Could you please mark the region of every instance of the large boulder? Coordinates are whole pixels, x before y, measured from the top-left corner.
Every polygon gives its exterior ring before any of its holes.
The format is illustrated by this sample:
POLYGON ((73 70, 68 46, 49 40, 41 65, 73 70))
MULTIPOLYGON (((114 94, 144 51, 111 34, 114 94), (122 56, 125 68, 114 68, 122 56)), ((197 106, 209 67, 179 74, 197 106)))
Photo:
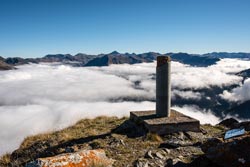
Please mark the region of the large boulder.
POLYGON ((210 140, 205 144, 202 147, 203 151, 205 152, 205 156, 212 161, 220 166, 231 167, 243 167, 250 166, 250 156, 249 151, 250 153, 250 146, 249 148, 250 142, 250 135, 244 135, 246 136, 242 136, 234 138, 224 141, 221 139, 216 139, 210 140))
POLYGON ((220 125, 226 127, 230 129, 237 128, 243 128, 247 131, 250 131, 250 121, 239 122, 235 119, 233 118, 229 118, 227 119, 226 119, 222 121, 217 125, 220 125))
POLYGON ((235 119, 233 118, 230 118, 226 119, 220 122, 219 125, 224 126, 228 128, 235 128, 239 122, 235 119))
POLYGON ((26 167, 53 167, 51 166, 58 167, 85 167, 100 166, 111 167, 113 163, 113 160, 106 157, 104 150, 100 149, 96 150, 82 150, 74 153, 70 153, 58 155, 53 157, 41 158, 40 158, 35 161, 31 162, 26 165, 26 167))
POLYGON ((245 127, 243 128, 247 131, 250 131, 250 121, 244 121, 246 122, 242 122, 238 124, 238 127, 245 127))

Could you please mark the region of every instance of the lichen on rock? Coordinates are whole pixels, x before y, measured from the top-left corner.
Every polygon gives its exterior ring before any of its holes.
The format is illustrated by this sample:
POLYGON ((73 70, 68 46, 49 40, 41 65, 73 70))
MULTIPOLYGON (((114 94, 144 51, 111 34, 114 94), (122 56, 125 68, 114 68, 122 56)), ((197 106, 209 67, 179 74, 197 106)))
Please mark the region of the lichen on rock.
POLYGON ((104 150, 100 149, 96 150, 82 150, 74 153, 70 153, 58 155, 53 157, 41 158, 27 164, 26 167, 85 167, 100 166, 111 167, 114 161, 111 159, 107 158, 105 153, 104 150))

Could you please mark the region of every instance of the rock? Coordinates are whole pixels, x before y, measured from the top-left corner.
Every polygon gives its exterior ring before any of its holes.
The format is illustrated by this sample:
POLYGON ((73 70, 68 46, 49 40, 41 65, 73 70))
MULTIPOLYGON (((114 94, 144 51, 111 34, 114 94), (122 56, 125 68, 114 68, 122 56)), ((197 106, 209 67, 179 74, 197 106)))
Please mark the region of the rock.
POLYGON ((163 143, 161 143, 159 147, 162 148, 176 149, 176 148, 180 147, 184 147, 193 145, 193 143, 191 141, 187 140, 182 141, 180 140, 168 140, 163 143))
POLYGON ((220 166, 219 166, 210 160, 204 155, 202 156, 201 156, 197 158, 189 164, 189 167, 222 167, 220 166))
MULTIPOLYGON (((227 127, 231 129, 236 128, 243 128, 247 131, 250 131, 250 121, 246 121, 242 122, 238 123, 240 122, 236 122, 230 125, 229 122, 227 126, 227 127)), ((226 121, 228 120, 223 120, 226 121)))
POLYGON ((124 147, 125 145, 125 144, 123 140, 121 138, 120 142, 124 147))
POLYGON ((185 132, 185 135, 189 140, 194 142, 198 140, 199 141, 200 141, 204 140, 204 134, 201 132, 185 132))
POLYGON ((161 159, 156 159, 154 162, 155 165, 153 166, 160 167, 164 167, 164 161, 160 160, 161 159))
POLYGON ((106 157, 104 150, 100 149, 96 150, 82 150, 78 152, 72 153, 63 154, 52 157, 43 158, 39 158, 35 161, 31 162, 26 165, 26 167, 54 167, 52 166, 59 167, 76 167, 80 166, 89 167, 101 165, 104 166, 111 167, 114 161, 113 160, 106 157))
POLYGON ((180 141, 181 140, 185 140, 185 136, 183 132, 178 132, 179 136, 180 141))
POLYGON ((246 160, 245 162, 244 158, 240 158, 237 160, 243 164, 245 164, 246 160))
POLYGON ((144 159, 138 159, 136 162, 135 167, 148 167, 148 161, 144 159))
POLYGON ((162 148, 175 149, 179 147, 179 145, 175 143, 169 142, 164 142, 166 143, 161 143, 159 147, 162 148))
POLYGON ((201 127, 200 126, 200 130, 203 135, 204 135, 208 134, 207 130, 201 127))
POLYGON ((100 149, 102 147, 100 142, 98 141, 94 141, 90 143, 89 142, 89 146, 93 149, 100 149))
POLYGON ((181 155, 176 158, 182 159, 185 158, 181 155))
POLYGON ((160 159, 164 159, 164 157, 160 152, 156 152, 156 157, 158 157, 160 159))
POLYGON ((140 137, 145 135, 146 133, 145 129, 143 128, 145 127, 139 126, 138 126, 133 122, 129 120, 127 120, 124 122, 119 126, 111 131, 113 133, 119 134, 122 135, 126 135, 128 137, 140 137))
POLYGON ((166 162, 166 167, 172 167, 173 165, 173 161, 170 157, 170 159, 167 159, 166 162))
POLYGON ((66 147, 65 150, 66 153, 71 153, 75 151, 74 148, 70 147, 66 147))
POLYGON ((224 127, 231 128, 235 128, 236 126, 239 122, 235 119, 233 118, 228 118, 230 119, 226 119, 220 122, 219 125, 226 126, 224 127))
POLYGON ((198 147, 202 145, 202 142, 199 141, 195 143, 194 142, 193 146, 198 147))
MULTIPOLYGON (((174 167, 189 167, 189 165, 181 161, 178 161, 178 158, 174 164, 174 167)), ((175 161, 175 160, 174 159, 174 161, 175 161)))
POLYGON ((170 150, 166 148, 162 149, 168 154, 170 154, 170 150))
POLYGON ((201 147, 204 152, 206 152, 209 148, 214 147, 219 144, 224 142, 220 139, 218 138, 212 138, 208 140, 206 140, 208 141, 201 146, 201 147))
POLYGON ((145 155, 145 158, 149 158, 153 159, 154 158, 150 149, 145 155))
POLYGON ((224 143, 223 141, 211 143, 211 140, 210 142, 204 150, 205 154, 206 157, 218 165, 228 167, 228 166, 232 167, 236 167, 241 166, 241 167, 250 166, 250 154, 249 156, 250 149, 249 144, 250 146, 250 135, 244 135, 246 136, 241 136, 236 138, 227 140, 224 143))
POLYGON ((246 122, 242 122, 238 124, 238 127, 245 127, 243 128, 247 131, 250 131, 250 121, 244 121, 246 122))

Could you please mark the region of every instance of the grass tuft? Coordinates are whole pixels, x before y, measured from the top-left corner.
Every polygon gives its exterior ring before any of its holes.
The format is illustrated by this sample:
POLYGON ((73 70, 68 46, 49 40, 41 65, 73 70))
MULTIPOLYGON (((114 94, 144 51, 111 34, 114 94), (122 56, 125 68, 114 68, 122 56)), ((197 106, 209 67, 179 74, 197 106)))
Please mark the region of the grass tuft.
POLYGON ((148 133, 146 137, 146 141, 147 140, 154 142, 163 142, 163 139, 161 138, 162 137, 155 133, 148 133))
POLYGON ((0 157, 0 165, 1 167, 5 167, 9 166, 10 162, 11 164, 10 154, 6 154, 0 157))

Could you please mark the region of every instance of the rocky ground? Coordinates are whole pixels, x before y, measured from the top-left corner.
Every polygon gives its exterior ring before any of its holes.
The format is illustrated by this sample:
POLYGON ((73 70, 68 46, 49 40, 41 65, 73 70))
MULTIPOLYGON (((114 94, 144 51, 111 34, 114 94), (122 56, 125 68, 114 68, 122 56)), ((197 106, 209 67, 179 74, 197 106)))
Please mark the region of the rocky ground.
POLYGON ((16 166, 14 167, 24 166, 29 162, 38 158, 55 156, 64 153, 70 153, 82 150, 103 149, 108 157, 115 160, 113 166, 118 167, 142 167, 187 166, 208 167, 213 166, 217 167, 222 166, 250 166, 250 135, 248 132, 250 129, 250 122, 239 123, 235 120, 231 119, 226 120, 215 126, 209 125, 201 125, 201 131, 197 133, 193 132, 182 132, 161 136, 146 132, 142 127, 138 128, 126 118, 106 117, 99 117, 92 120, 88 119, 80 120, 77 124, 63 130, 29 137, 24 140, 19 149, 10 154, 7 154, 0 158, 0 167, 16 166), (227 129, 243 127, 247 130, 246 134, 242 136, 233 138, 228 140, 222 140, 227 129))

